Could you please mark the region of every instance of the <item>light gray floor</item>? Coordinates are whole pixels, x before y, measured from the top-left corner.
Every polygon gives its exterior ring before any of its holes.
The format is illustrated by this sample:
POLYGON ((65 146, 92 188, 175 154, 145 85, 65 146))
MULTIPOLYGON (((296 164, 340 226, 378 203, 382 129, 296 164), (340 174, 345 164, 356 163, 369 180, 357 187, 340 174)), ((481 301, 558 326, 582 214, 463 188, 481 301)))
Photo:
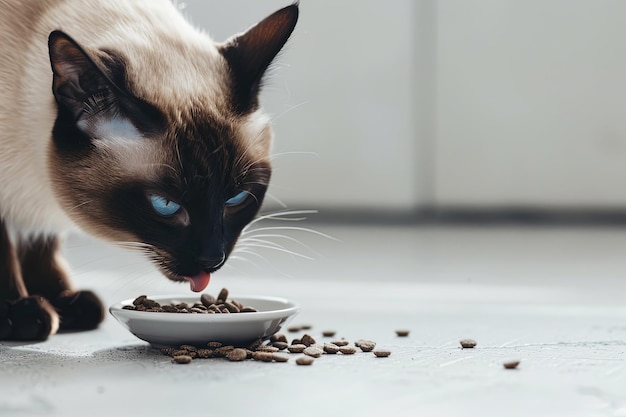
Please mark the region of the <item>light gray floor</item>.
MULTIPOLYGON (((268 238, 311 259, 256 247, 256 254, 242 253, 213 278, 209 290, 216 293, 223 285, 236 293, 282 296, 299 302, 303 310, 293 322, 313 324, 311 334, 318 338, 320 330, 335 329, 338 337, 372 339, 393 352, 389 358, 378 359, 364 352, 353 356, 325 355, 310 367, 255 362, 195 361, 188 365, 175 365, 130 334, 110 316, 98 331, 56 335, 48 341, 34 344, 0 343, 0 416, 132 415, 175 416, 303 416, 336 415, 373 416, 406 415, 443 416, 626 416, 626 230, 548 228, 326 227, 317 225, 314 229, 331 235, 338 240, 295 230, 254 231, 254 235, 284 233, 302 243, 283 238, 268 238), (479 341, 476 350, 461 350, 457 341, 468 336, 479 341), (523 361, 516 371, 503 370, 502 362, 513 358, 523 361), (393 331, 402 327, 412 330, 409 338, 398 338, 393 331)), ((74 270, 77 286, 96 290, 108 304, 143 294, 188 293, 187 286, 167 282, 139 256, 79 237, 68 240, 66 252, 74 270)))

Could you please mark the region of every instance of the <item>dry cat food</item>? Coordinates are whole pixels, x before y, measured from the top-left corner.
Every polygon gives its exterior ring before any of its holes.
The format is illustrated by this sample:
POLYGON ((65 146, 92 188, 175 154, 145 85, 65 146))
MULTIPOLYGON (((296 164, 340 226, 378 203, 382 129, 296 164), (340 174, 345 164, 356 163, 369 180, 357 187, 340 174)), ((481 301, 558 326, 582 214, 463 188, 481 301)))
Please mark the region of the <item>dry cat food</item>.
POLYGON ((313 357, 309 356, 300 356, 302 357, 298 357, 295 362, 296 362, 297 365, 312 365, 315 360, 313 357))
POLYGON ((477 342, 475 340, 471 339, 464 339, 460 341, 462 348, 474 348, 477 344, 477 342))
POLYGON ((160 349, 161 353, 171 357, 173 362, 179 364, 188 364, 193 360, 215 358, 221 358, 231 361, 238 362, 251 359, 260 362, 288 362, 291 354, 303 354, 295 361, 299 365, 311 365, 315 359, 325 355, 335 355, 339 354, 350 355, 355 354, 358 346, 364 352, 372 351, 376 357, 387 357, 392 353, 388 350, 382 349, 373 350, 377 343, 370 340, 359 339, 352 345, 345 339, 318 344, 311 335, 306 334, 290 343, 286 342, 287 338, 282 334, 275 334, 266 341, 260 338, 253 341, 246 346, 225 345, 216 341, 207 342, 204 346, 198 346, 183 344, 176 348, 170 347, 160 349), (278 353, 280 350, 287 350, 289 354, 278 353))
POLYGON ((216 297, 209 294, 202 294, 199 301, 192 304, 183 302, 175 302, 165 305, 160 305, 157 301, 149 299, 146 295, 141 295, 134 300, 131 305, 124 305, 123 309, 139 311, 198 314, 224 314, 239 313, 258 312, 255 308, 249 306, 245 306, 235 300, 229 299, 229 294, 227 289, 223 288, 216 297))
POLYGON ((507 369, 516 369, 520 363, 520 361, 518 360, 514 360, 512 361, 508 361, 503 363, 504 368, 507 369))
POLYGON ((325 337, 334 337, 336 333, 334 330, 324 330, 326 331, 322 331, 322 336, 325 337))
POLYGON ((391 353, 389 350, 383 349, 376 349, 378 350, 374 350, 373 352, 376 357, 387 357, 391 355, 391 353))
POLYGON ((397 335, 397 336, 402 337, 407 337, 409 335, 410 331, 405 329, 400 329, 395 331, 397 335))

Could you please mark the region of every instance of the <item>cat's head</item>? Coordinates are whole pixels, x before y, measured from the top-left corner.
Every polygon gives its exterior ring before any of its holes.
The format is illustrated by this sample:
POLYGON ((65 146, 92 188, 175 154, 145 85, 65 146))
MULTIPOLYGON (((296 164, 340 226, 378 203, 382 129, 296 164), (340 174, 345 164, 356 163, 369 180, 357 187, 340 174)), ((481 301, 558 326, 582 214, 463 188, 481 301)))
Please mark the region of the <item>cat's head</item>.
POLYGON ((172 34, 164 29, 161 36, 150 43, 131 37, 97 48, 84 46, 59 30, 49 34, 49 49, 53 75, 53 91, 58 110, 48 154, 55 192, 61 205, 81 228, 99 237, 142 247, 166 276, 175 281, 189 280, 193 290, 200 291, 207 285, 210 273, 223 266, 242 230, 259 211, 271 174, 269 155, 272 133, 268 118, 259 109, 258 96, 263 74, 291 35, 298 17, 298 6, 294 4, 271 15, 244 33, 218 45, 195 32, 172 34))

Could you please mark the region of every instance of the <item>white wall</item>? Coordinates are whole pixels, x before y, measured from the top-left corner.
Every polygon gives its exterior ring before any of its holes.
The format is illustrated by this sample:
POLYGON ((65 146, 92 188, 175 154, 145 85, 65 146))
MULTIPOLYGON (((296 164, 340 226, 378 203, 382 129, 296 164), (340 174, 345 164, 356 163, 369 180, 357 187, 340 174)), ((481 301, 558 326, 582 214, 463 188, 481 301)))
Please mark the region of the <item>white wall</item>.
POLYGON ((623 207, 626 203, 626 93, 626 2, 617 0, 531 0, 517 1, 485 0, 442 0, 437 3, 437 96, 436 100, 435 201, 440 205, 504 206, 511 205, 623 207))

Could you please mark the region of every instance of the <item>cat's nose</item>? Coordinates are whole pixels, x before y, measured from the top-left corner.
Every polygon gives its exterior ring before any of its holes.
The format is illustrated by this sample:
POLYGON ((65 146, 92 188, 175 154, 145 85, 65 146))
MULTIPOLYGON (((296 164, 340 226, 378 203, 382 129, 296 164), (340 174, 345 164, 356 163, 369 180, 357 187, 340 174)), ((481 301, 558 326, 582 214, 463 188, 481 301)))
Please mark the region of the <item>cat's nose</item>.
POLYGON ((226 260, 226 255, 223 251, 220 255, 216 256, 206 257, 208 256, 198 257, 198 261, 202 269, 208 272, 213 272, 217 270, 223 266, 226 260))

